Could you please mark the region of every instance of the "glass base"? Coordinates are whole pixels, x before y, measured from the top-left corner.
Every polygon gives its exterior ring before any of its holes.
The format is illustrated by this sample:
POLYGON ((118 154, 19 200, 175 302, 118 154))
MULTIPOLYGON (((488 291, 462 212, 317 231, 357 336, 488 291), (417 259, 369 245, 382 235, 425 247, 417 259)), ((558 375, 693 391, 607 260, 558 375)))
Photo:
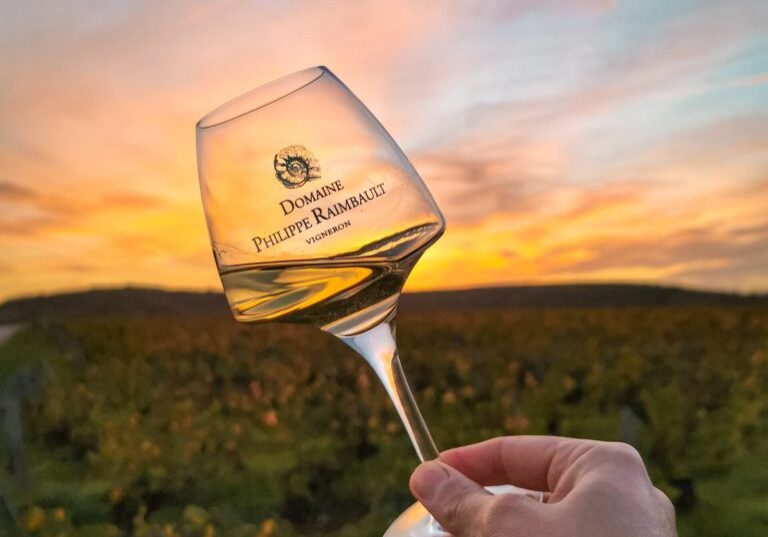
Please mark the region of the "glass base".
MULTIPOLYGON (((440 527, 421 503, 416 502, 400 515, 388 528, 383 537, 452 537, 440 527)), ((526 495, 539 502, 543 501, 543 493, 520 488, 510 485, 485 487, 488 491, 494 494, 521 494, 526 495)))

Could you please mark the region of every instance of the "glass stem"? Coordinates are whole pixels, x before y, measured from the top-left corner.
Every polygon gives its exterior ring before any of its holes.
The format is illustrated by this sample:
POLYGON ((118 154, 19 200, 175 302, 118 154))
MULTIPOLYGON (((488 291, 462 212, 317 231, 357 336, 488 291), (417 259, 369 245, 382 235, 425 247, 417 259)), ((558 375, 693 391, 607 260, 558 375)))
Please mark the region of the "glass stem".
POLYGON ((393 403, 405 427, 418 456, 421 461, 431 460, 437 458, 439 453, 422 416, 408 384, 398 356, 395 338, 394 316, 378 325, 364 332, 349 336, 339 336, 341 340, 354 349, 370 364, 379 378, 393 403))

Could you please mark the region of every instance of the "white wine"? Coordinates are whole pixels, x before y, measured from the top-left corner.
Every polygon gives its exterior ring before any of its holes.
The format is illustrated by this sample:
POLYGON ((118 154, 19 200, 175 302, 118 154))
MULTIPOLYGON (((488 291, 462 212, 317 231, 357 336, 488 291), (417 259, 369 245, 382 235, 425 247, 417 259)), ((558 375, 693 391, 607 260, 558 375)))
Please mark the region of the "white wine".
POLYGON ((411 270, 427 247, 440 236, 442 229, 429 225, 418 225, 372 242, 356 252, 337 258, 295 262, 246 264, 220 267, 219 271, 227 299, 236 319, 243 322, 278 321, 311 324, 339 336, 357 333, 368 329, 383 321, 394 312, 402 288, 411 270))
POLYGON ((278 321, 312 324, 339 335, 355 330, 364 330, 380 322, 393 311, 405 280, 423 249, 399 261, 328 260, 301 264, 258 264, 241 266, 220 272, 222 283, 233 313, 238 320, 243 322, 278 321))

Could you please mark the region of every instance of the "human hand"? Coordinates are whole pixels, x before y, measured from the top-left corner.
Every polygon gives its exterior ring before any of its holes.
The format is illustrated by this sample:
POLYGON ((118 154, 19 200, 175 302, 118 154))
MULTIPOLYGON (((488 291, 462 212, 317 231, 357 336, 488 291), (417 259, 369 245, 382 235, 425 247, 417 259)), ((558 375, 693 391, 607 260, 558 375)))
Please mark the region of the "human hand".
POLYGON ((411 476, 410 487, 412 492, 443 527, 455 537, 523 537, 676 537, 674 508, 668 498, 652 484, 640 455, 626 444, 541 436, 498 437, 478 444, 451 449, 441 454, 438 460, 422 463, 411 476), (493 496, 483 486, 509 484, 532 490, 545 491, 545 504, 523 495, 513 494, 493 496))

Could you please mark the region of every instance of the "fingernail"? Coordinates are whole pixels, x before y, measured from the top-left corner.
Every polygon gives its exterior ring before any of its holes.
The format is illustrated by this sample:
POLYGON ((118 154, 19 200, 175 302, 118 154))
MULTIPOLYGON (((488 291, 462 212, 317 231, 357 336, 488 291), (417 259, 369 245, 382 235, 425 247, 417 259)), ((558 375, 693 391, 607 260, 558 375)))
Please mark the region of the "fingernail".
POLYGON ((411 479, 411 484, 414 494, 420 499, 429 498, 440 486, 445 481, 450 477, 448 471, 439 463, 435 461, 428 461, 422 463, 414 472, 411 479))

